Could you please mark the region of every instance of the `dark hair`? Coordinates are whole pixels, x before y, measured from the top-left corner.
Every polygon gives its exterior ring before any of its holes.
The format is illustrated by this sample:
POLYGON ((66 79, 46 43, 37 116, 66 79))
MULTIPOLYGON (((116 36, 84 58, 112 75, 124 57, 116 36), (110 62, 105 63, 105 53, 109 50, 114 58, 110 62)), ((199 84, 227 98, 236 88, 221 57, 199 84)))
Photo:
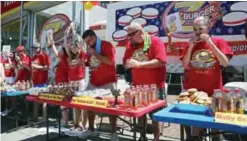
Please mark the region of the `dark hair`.
POLYGON ((61 51, 63 51, 63 54, 67 56, 68 56, 66 50, 64 46, 63 48, 62 46, 61 51))
POLYGON ((90 37, 95 36, 96 38, 96 35, 94 31, 90 29, 87 30, 83 33, 82 38, 84 39, 89 36, 92 36, 90 37))

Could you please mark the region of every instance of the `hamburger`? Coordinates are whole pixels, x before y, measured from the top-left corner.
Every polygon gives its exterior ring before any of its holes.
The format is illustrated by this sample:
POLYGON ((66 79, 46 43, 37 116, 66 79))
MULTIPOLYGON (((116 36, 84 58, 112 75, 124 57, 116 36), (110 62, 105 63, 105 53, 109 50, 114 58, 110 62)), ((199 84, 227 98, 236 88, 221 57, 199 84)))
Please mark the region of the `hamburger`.
POLYGON ((193 102, 197 100, 198 100, 198 93, 196 92, 191 95, 190 96, 190 100, 193 102))
POLYGON ((204 105, 206 102, 205 100, 199 99, 196 101, 196 103, 204 105))
POLYGON ((180 93, 179 98, 178 96, 177 100, 182 101, 188 98, 189 97, 189 93, 187 92, 182 92, 184 93, 180 93))
POLYGON ((197 88, 190 88, 192 89, 188 89, 187 91, 189 94, 190 97, 192 95, 199 90, 195 89, 197 88))
POLYGON ((182 100, 178 102, 180 103, 185 104, 190 104, 190 98, 187 97, 182 100))

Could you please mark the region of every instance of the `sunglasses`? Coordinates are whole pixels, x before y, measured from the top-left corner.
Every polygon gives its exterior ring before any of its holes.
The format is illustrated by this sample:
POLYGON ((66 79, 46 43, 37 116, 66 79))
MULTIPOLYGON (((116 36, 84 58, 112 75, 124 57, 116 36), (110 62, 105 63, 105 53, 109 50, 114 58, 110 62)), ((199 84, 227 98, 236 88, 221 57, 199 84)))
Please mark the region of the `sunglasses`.
POLYGON ((131 33, 127 34, 128 37, 131 37, 135 35, 139 30, 137 30, 131 33))
POLYGON ((196 31, 200 31, 206 28, 207 27, 201 27, 199 28, 193 27, 193 30, 196 31))

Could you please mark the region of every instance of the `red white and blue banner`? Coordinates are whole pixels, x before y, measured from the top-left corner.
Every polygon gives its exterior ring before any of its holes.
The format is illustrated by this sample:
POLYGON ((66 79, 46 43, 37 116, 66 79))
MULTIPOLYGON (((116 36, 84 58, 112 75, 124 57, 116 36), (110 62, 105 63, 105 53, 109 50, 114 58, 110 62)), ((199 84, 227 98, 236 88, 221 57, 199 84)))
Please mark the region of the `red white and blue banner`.
POLYGON ((129 24, 133 22, 137 22, 141 24, 146 32, 154 36, 158 36, 167 44, 167 38, 165 34, 166 33, 165 29, 168 28, 172 32, 172 36, 174 43, 173 49, 168 49, 168 55, 174 56, 179 55, 184 45, 187 41, 193 34, 193 26, 192 24, 194 19, 199 16, 205 16, 209 18, 211 23, 210 33, 212 36, 216 36, 224 38, 228 42, 232 49, 235 55, 247 55, 247 43, 246 39, 247 21, 247 2, 229 1, 208 2, 200 1, 196 1, 192 2, 189 1, 185 2, 121 2, 109 5, 108 8, 107 31, 107 39, 116 42, 117 46, 125 46, 127 41, 127 33, 126 28, 129 24))

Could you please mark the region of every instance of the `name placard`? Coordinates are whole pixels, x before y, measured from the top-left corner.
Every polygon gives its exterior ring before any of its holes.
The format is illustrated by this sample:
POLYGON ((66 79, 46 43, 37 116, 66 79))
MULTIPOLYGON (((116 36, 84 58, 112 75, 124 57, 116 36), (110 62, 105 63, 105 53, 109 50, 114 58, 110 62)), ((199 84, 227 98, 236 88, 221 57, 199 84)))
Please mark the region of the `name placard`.
POLYGON ((224 123, 230 124, 234 124, 238 125, 247 126, 247 115, 241 114, 224 113, 217 112, 216 111, 215 118, 215 122, 224 123))
POLYGON ((107 100, 103 100, 95 99, 87 97, 73 97, 71 102, 74 104, 78 104, 91 106, 96 107, 103 107, 103 108, 107 107, 108 103, 108 102, 107 100))
POLYGON ((62 95, 48 94, 44 93, 40 93, 38 97, 40 99, 50 100, 57 101, 62 101, 64 98, 64 96, 62 95))

